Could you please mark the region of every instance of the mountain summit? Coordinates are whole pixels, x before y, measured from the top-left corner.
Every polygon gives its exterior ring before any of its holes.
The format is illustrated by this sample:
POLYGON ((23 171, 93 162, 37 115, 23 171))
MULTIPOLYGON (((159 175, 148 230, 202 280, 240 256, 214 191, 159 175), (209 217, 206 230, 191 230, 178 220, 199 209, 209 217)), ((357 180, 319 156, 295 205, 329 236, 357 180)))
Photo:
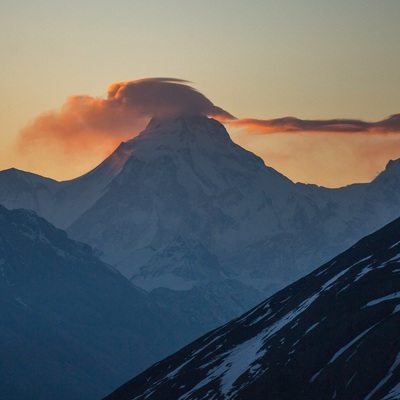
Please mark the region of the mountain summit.
POLYGON ((191 288, 201 275, 206 279, 219 275, 232 276, 232 262, 224 263, 219 255, 224 254, 228 256, 239 247, 248 245, 265 234, 280 231, 282 223, 275 209, 291 194, 295 195, 293 183, 275 171, 265 166, 262 160, 234 143, 222 125, 216 121, 205 117, 182 117, 174 120, 152 120, 146 130, 125 145, 130 147, 131 154, 124 167, 111 183, 108 190, 96 204, 71 225, 68 231, 73 237, 84 239, 104 252, 107 261, 117 265, 122 272, 148 291, 160 285, 172 289, 191 288), (199 261, 186 253, 179 264, 175 249, 181 249, 182 241, 193 254, 192 246, 203 249, 203 257, 214 255, 219 259, 209 277, 207 269, 208 262, 193 271, 190 265, 199 261), (174 258, 173 263, 167 264, 172 254, 174 258), (162 275, 162 282, 158 279, 162 275))

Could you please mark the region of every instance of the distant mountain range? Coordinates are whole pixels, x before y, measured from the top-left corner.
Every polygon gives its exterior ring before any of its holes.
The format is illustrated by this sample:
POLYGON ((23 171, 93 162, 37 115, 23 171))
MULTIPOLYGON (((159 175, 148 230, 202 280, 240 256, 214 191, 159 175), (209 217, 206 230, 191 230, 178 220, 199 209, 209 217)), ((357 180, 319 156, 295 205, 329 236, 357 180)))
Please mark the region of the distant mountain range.
POLYGON ((117 271, 95 258, 89 246, 69 239, 64 231, 57 229, 31 211, 21 210, 9 211, 0 205, 0 398, 6 400, 27 400, 48 399, 67 400, 76 399, 95 400, 105 395, 132 376, 183 345, 195 337, 193 324, 152 300, 147 293, 136 287, 117 271))
POLYGON ((227 324, 207 334, 168 358, 156 364, 108 396, 106 400, 234 399, 249 400, 261 399, 302 400, 318 399, 355 400, 400 400, 400 218, 371 235, 366 237, 346 251, 305 277, 275 294, 247 313, 227 324))
POLYGON ((149 292, 151 296, 201 324, 198 335, 242 313, 279 289, 294 281, 345 249, 357 240, 379 228, 400 215, 400 160, 389 162, 385 170, 372 183, 351 185, 340 189, 329 189, 313 185, 295 184, 272 168, 266 167, 261 159, 232 142, 223 125, 214 120, 199 116, 170 119, 154 119, 138 137, 120 145, 115 152, 91 172, 71 181, 59 182, 13 169, 0 172, 0 203, 9 208, 26 208, 34 210, 57 226, 66 229, 72 238, 89 243, 100 257, 120 271, 136 285, 149 292))
MULTIPOLYGON (((154 119, 139 136, 125 143, 91 172, 73 180, 60 182, 14 169, 0 171, 0 203, 14 211, 0 207, 0 319, 0 371, 1 375, 0 396, 9 400, 18 399, 56 398, 61 400, 75 398, 95 399, 105 394, 153 363, 210 330, 240 315, 276 291, 306 274, 344 250, 353 243, 399 216, 400 204, 400 160, 390 161, 384 171, 369 184, 358 184, 336 189, 294 183, 265 164, 261 159, 232 142, 223 125, 212 119, 200 116, 171 119, 154 119), (30 209, 66 231, 74 240, 32 212, 18 208, 30 209), (93 249, 75 240, 88 243, 93 249)), ((283 310, 296 309, 296 303, 282 302, 283 310)), ((277 299, 271 317, 280 320, 277 299)))

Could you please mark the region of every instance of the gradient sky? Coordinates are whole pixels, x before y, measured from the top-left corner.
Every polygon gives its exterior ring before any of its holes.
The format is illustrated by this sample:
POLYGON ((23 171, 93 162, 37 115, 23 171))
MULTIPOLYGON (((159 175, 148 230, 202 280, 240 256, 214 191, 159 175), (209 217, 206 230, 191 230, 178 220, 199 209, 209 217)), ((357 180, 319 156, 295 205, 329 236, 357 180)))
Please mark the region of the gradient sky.
MULTIPOLYGON (((16 150, 14 144, 21 130, 42 113, 61 108, 69 96, 88 95, 97 98, 106 96, 108 86, 114 82, 128 81, 148 77, 173 77, 187 80, 216 105, 238 117, 266 120, 290 116, 310 120, 346 118, 376 122, 400 112, 400 0, 375 1, 363 0, 342 1, 306 0, 278 1, 272 0, 234 1, 148 0, 82 1, 2 0, 0 6, 0 80, 3 93, 0 100, 1 126, 0 170, 13 166, 59 179, 71 178, 96 165, 110 148, 90 142, 84 153, 69 148, 36 157, 27 149, 22 153, 16 150)), ((332 132, 319 135, 309 132, 261 134, 255 129, 244 126, 240 128, 226 125, 234 140, 264 158, 265 162, 293 180, 335 186, 369 180, 382 170, 389 159, 400 158, 400 134, 380 135, 361 135, 332 132)))

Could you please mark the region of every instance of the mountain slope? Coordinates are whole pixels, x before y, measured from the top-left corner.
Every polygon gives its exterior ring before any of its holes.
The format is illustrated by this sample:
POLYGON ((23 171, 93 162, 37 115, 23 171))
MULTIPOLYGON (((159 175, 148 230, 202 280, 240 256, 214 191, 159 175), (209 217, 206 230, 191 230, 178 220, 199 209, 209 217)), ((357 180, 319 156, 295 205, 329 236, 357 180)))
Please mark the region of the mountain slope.
POLYGON ((307 276, 279 292, 239 318, 204 336, 175 354, 156 364, 108 396, 106 400, 151 399, 277 399, 344 399, 387 400, 400 398, 400 342, 399 338, 400 314, 400 218, 366 238, 307 276))
POLYGON ((34 174, 12 168, 0 172, 0 204, 10 209, 21 208, 33 210, 60 228, 66 228, 85 211, 91 207, 107 190, 107 186, 120 171, 130 155, 130 148, 126 143, 122 143, 119 147, 105 160, 96 168, 83 176, 67 181, 60 182, 34 174))
POLYGON ((21 210, 9 211, 0 205, 0 397, 6 399, 97 399, 119 385, 134 373, 138 372, 194 338, 194 332, 182 317, 170 312, 155 302, 143 291, 134 286, 119 273, 93 256, 89 246, 68 239, 65 232, 57 229, 32 212, 21 210))
MULTIPOLYGON (((177 280, 167 287, 175 289, 182 285, 191 286, 192 274, 204 272, 207 280, 212 273, 215 278, 235 268, 231 263, 221 265, 222 256, 230 253, 232 248, 252 243, 267 231, 269 235, 281 231, 280 218, 275 209, 294 188, 293 183, 275 171, 266 167, 260 158, 234 144, 221 124, 203 117, 187 117, 169 121, 153 120, 147 129, 129 143, 133 152, 121 172, 110 184, 108 192, 67 230, 73 237, 84 239, 104 252, 105 259, 113 264, 127 276, 148 290, 158 287, 158 283, 152 283, 162 268, 162 274, 170 273, 177 280), (218 256, 209 272, 204 270, 210 262, 202 262, 203 272, 198 268, 191 268, 186 258, 195 261, 190 252, 199 254, 200 258, 218 256), (183 260, 175 260, 170 266, 166 261, 169 254, 181 251, 183 246, 183 260)), ((192 280, 196 282, 203 277, 194 276, 192 280)))
POLYGON ((267 296, 311 271, 361 238, 399 216, 400 202, 400 160, 390 162, 385 170, 372 183, 353 185, 338 189, 328 189, 312 185, 296 184, 263 163, 261 159, 232 142, 224 127, 215 120, 199 116, 170 119, 154 119, 139 136, 123 144, 97 168, 82 177, 66 182, 44 182, 46 196, 39 194, 30 174, 15 171, 19 178, 7 178, 7 171, 0 172, 0 201, 10 207, 30 207, 58 225, 64 227, 73 238, 89 243, 101 257, 156 299, 177 307, 190 319, 196 306, 214 311, 200 314, 207 320, 199 334, 214 327, 247 310, 267 296))
POLYGON ((111 181, 105 194, 67 229, 77 239, 86 241, 103 252, 104 259, 141 287, 148 291, 161 287, 177 290, 189 290, 196 285, 207 281, 228 278, 269 294, 300 277, 347 247, 363 236, 377 229, 397 217, 400 204, 400 161, 389 163, 387 170, 370 184, 354 185, 339 189, 326 189, 311 185, 295 184, 274 170, 265 166, 261 159, 232 142, 223 126, 214 120, 203 117, 183 117, 173 120, 153 120, 142 134, 128 142, 131 153, 120 173, 111 181))

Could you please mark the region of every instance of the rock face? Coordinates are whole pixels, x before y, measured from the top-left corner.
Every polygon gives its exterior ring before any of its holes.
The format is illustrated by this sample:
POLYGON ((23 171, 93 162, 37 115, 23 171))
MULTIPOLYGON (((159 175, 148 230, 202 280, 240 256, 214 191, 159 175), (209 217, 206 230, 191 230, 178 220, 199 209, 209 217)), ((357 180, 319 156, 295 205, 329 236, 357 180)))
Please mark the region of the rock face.
POLYGON ((111 391, 130 377, 194 338, 193 330, 184 319, 156 303, 142 290, 136 287, 117 271, 95 258, 89 246, 69 239, 64 231, 57 229, 31 211, 19 210, 9 211, 0 205, 0 398, 9 400, 58 399, 97 399, 111 391))
POLYGON ((138 137, 120 145, 118 149, 98 167, 82 177, 66 182, 57 182, 16 170, 3 171, 0 175, 0 202, 10 207, 32 208, 58 226, 64 227, 73 238, 89 243, 100 257, 120 271, 135 284, 177 310, 179 306, 189 321, 194 316, 192 310, 200 309, 195 321, 205 318, 200 334, 227 321, 252 307, 268 295, 294 281, 345 249, 357 240, 399 216, 400 202, 400 160, 390 162, 385 170, 372 183, 353 185, 338 189, 328 189, 311 185, 296 184, 266 165, 261 159, 232 142, 224 127, 216 121, 205 117, 182 117, 171 120, 154 119, 138 137))
POLYGON ((240 399, 244 400, 265 399, 339 399, 392 400, 400 398, 400 218, 371 235, 366 237, 346 251, 305 277, 277 293, 244 315, 202 337, 173 355, 156 364, 108 396, 106 400, 151 399, 240 399))

